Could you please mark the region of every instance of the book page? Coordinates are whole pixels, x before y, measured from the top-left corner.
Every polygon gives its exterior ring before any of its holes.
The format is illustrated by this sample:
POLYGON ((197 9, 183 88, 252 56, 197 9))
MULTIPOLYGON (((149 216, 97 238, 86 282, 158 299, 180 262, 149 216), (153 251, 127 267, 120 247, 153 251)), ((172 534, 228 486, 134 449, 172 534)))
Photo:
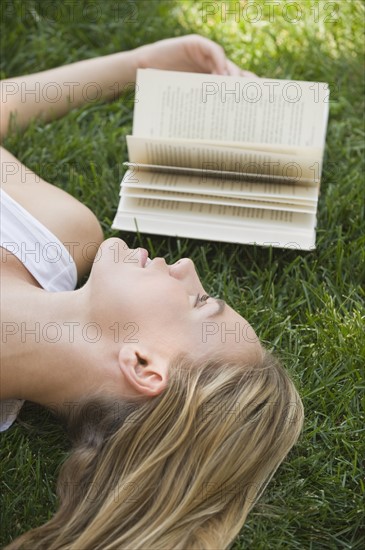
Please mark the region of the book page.
POLYGON ((226 177, 216 178, 205 175, 186 175, 155 172, 150 172, 133 167, 135 168, 126 172, 122 181, 121 188, 121 193, 124 188, 141 188, 167 191, 184 192, 190 194, 206 194, 212 197, 217 196, 233 197, 254 199, 255 198, 267 201, 276 201, 291 204, 303 204, 316 206, 318 198, 318 190, 316 187, 271 183, 267 183, 245 182, 226 177))
POLYGON ((308 250, 315 248, 315 215, 274 211, 261 209, 172 202, 153 199, 141 199, 129 197, 122 197, 112 227, 114 229, 202 239, 264 245, 285 248, 308 250))
POLYGON ((187 202, 192 202, 217 205, 223 205, 252 208, 257 208, 295 212, 312 213, 316 213, 316 207, 299 203, 293 204, 275 201, 266 201, 255 198, 247 199, 249 198, 218 196, 214 197, 197 193, 193 194, 173 191, 165 191, 152 189, 129 187, 123 187, 123 195, 129 197, 166 200, 170 201, 187 202))
POLYGON ((164 174, 170 174, 198 176, 202 178, 210 176, 209 177, 220 179, 228 178, 237 181, 248 181, 261 183, 263 182, 295 185, 299 186, 304 185, 312 186, 319 183, 317 180, 314 185, 312 180, 308 180, 304 178, 298 181, 296 178, 284 177, 273 174, 268 175, 243 172, 233 172, 225 170, 216 170, 205 168, 192 168, 173 166, 167 166, 151 164, 125 162, 122 164, 133 170, 152 172, 164 174))
POLYGON ((303 157, 287 155, 280 153, 273 153, 250 150, 245 151, 238 148, 211 145, 207 145, 200 141, 188 140, 150 139, 127 136, 127 143, 130 162, 154 165, 160 165, 199 169, 204 170, 208 169, 216 172, 227 171, 243 174, 252 173, 258 175, 279 176, 284 179, 288 178, 298 181, 307 181, 314 184, 318 181, 321 171, 320 158, 303 157))
POLYGON ((323 149, 320 147, 304 147, 286 146, 245 142, 231 142, 227 140, 223 141, 213 140, 201 140, 194 138, 194 143, 199 143, 225 147, 236 148, 247 150, 255 150, 260 152, 279 153, 286 155, 303 157, 310 156, 310 157, 321 158, 323 154, 323 149))
POLYGON ((235 226, 244 224, 248 221, 252 224, 269 226, 273 229, 280 226, 290 230, 295 228, 304 230, 312 227, 315 221, 315 214, 310 214, 298 213, 260 209, 261 208, 244 208, 233 206, 193 203, 189 203, 174 201, 166 201, 157 199, 137 198, 129 197, 122 195, 118 209, 125 212, 129 210, 138 213, 160 217, 162 214, 171 218, 171 222, 181 217, 186 220, 196 218, 205 223, 228 223, 235 226))
POLYGON ((216 141, 245 142, 274 145, 302 147, 324 147, 328 115, 328 84, 312 82, 226 76, 145 69, 139 69, 137 73, 136 96, 133 129, 133 135, 140 137, 204 139, 216 141))

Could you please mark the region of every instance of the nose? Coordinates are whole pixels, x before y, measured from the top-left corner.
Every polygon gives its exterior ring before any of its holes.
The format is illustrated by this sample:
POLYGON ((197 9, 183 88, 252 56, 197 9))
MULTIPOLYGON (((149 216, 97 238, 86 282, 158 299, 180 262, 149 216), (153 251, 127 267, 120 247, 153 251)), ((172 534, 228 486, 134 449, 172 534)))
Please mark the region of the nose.
POLYGON ((194 262, 189 258, 182 258, 175 263, 169 266, 169 271, 170 275, 179 280, 185 284, 187 289, 193 293, 196 292, 204 292, 204 289, 202 285, 196 270, 194 262))
POLYGON ((175 275, 177 279, 178 278, 182 278, 186 276, 190 273, 196 273, 195 265, 193 261, 189 258, 182 258, 176 262, 170 266, 169 265, 170 274, 175 275))

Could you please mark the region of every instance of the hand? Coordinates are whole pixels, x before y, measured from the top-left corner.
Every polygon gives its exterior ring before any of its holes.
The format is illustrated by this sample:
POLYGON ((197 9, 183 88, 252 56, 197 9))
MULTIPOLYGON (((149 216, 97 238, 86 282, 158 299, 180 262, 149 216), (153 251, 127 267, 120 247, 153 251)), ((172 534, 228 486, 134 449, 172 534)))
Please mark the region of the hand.
POLYGON ((222 47, 207 38, 194 34, 181 37, 165 39, 152 44, 140 47, 136 50, 138 67, 191 72, 208 73, 223 75, 257 77, 255 74, 241 69, 226 57, 222 47))

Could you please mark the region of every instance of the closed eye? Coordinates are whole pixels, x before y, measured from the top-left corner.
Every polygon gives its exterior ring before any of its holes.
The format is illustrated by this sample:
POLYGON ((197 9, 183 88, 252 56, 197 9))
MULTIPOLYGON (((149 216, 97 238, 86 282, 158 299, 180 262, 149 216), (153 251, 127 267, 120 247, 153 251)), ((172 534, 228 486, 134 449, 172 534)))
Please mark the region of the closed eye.
POLYGON ((204 303, 211 297, 207 294, 202 294, 204 295, 197 294, 196 300, 194 304, 194 307, 197 307, 199 304, 204 303))

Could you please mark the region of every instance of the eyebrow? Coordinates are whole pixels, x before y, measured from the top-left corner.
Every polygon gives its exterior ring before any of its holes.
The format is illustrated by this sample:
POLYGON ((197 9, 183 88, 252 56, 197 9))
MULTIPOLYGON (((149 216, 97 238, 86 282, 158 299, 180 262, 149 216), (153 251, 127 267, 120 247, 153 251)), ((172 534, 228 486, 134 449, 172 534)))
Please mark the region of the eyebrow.
POLYGON ((209 317, 209 318, 217 316, 223 312, 226 305, 226 303, 223 299, 215 298, 212 297, 211 300, 212 298, 217 305, 218 303, 218 309, 206 316, 209 317))

